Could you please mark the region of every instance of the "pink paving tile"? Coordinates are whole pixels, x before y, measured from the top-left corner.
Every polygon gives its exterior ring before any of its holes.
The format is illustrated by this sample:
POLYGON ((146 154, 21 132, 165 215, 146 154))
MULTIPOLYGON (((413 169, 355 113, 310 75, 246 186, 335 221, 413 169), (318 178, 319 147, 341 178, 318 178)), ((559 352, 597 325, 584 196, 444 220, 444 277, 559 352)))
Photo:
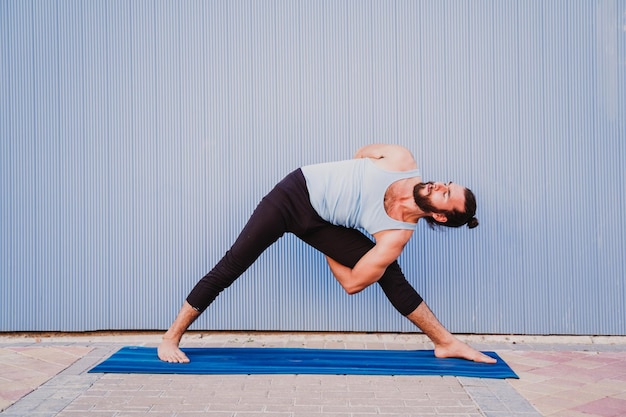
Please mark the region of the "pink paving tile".
POLYGON ((564 364, 560 364, 544 368, 531 370, 530 373, 558 378, 568 378, 588 384, 597 382, 604 379, 608 379, 621 374, 621 371, 613 369, 610 367, 605 367, 593 369, 579 368, 564 364))
POLYGON ((608 397, 585 404, 574 408, 574 410, 590 414, 595 414, 604 417, 622 417, 626 416, 626 400, 608 397))
POLYGON ((618 370, 624 373, 626 373, 626 360, 622 361, 620 361, 612 363, 605 365, 610 367, 614 370, 618 370))
POLYGON ((0 397, 0 411, 5 409, 9 407, 15 401, 7 400, 6 400, 0 397))
POLYGON ((517 387, 518 391, 528 394, 534 393, 533 397, 538 398, 548 396, 568 389, 551 383, 551 381, 543 381, 534 384, 530 384, 525 386, 521 386, 517 387))
POLYGON ((556 377, 545 381, 547 384, 564 389, 575 389, 583 387, 588 385, 586 382, 571 378, 561 377, 556 377))
POLYGON ((31 367, 28 367, 23 365, 19 366, 5 365, 3 366, 2 371, 3 379, 5 383, 13 383, 17 381, 24 380, 31 378, 37 378, 47 375, 38 369, 35 362, 31 367))
POLYGON ((588 380, 592 380, 613 379, 613 378, 624 374, 624 370, 619 368, 612 365, 607 365, 593 369, 581 369, 580 372, 574 373, 572 375, 580 375, 581 377, 588 378, 588 380))
POLYGON ((617 380, 622 381, 626 381, 626 373, 623 374, 614 376, 611 378, 617 380))
POLYGON ((565 363, 569 366, 577 368, 590 369, 597 369, 605 366, 609 366, 604 362, 599 362, 590 360, 587 358, 583 359, 577 359, 569 361, 565 363))
POLYGON ((567 410, 571 405, 570 401, 567 399, 549 396, 545 396, 540 398, 534 399, 531 403, 544 415, 550 416, 552 414, 560 411, 567 410))
POLYGON ((510 360, 506 360, 507 363, 516 371, 529 371, 536 368, 536 366, 535 365, 531 365, 525 364, 518 362, 514 363, 514 362, 510 360))
POLYGON ((586 391, 591 392, 602 394, 601 397, 613 397, 626 391, 626 387, 624 383, 620 381, 616 381, 611 379, 607 379, 591 384, 587 385, 585 388, 586 391))
POLYGON ((13 348, 8 348, 26 357, 36 359, 42 361, 59 365, 66 366, 72 363, 77 359, 81 357, 88 352, 92 348, 84 347, 48 347, 44 348, 34 347, 15 347, 13 348))
POLYGON ((626 353, 622 352, 516 352, 510 358, 509 363, 522 379, 510 382, 513 387, 547 417, 626 417, 626 373, 623 368, 626 364, 626 353), (526 366, 517 368, 518 362, 526 366), (539 366, 543 361, 547 366, 539 366))
POLYGON ((624 363, 626 362, 626 355, 624 355, 621 358, 608 356, 606 354, 600 353, 597 355, 589 356, 585 358, 584 359, 584 360, 597 363, 604 364, 613 364, 621 362, 624 363))
POLYGON ((548 361, 554 363, 562 363, 570 361, 576 359, 583 359, 587 357, 586 353, 578 352, 547 352, 539 351, 537 352, 525 352, 527 357, 548 361))
POLYGON ((0 392, 0 399, 11 402, 14 402, 32 391, 33 391, 33 389, 27 388, 20 388, 18 389, 8 390, 0 392))
POLYGON ((565 410, 575 411, 580 407, 585 406, 604 397, 600 395, 594 395, 590 393, 578 392, 564 392, 556 394, 562 396, 559 398, 566 398, 570 403, 566 406, 565 410))
POLYGON ((93 348, 90 347, 9 347, 0 349, 0 364, 2 368, 2 382, 0 386, 0 411, 19 399, 24 395, 33 390, 73 363, 93 348))
POLYGON ((586 413, 579 412, 569 409, 568 410, 564 410, 553 413, 551 413, 546 417, 603 417, 598 415, 586 413))
POLYGON ((541 375, 552 377, 565 377, 569 375, 576 374, 580 374, 586 370, 584 369, 575 367, 565 364, 557 364, 530 370, 531 373, 541 375))

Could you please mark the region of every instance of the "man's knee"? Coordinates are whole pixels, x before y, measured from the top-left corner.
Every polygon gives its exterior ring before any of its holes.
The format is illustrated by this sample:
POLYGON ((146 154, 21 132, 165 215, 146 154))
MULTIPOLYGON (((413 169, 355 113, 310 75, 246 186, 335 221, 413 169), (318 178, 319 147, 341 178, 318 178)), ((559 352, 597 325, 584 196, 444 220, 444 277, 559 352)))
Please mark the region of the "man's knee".
POLYGON ((408 316, 423 302, 422 298, 406 279, 397 262, 393 262, 386 271, 378 282, 387 297, 397 311, 404 316, 408 316))

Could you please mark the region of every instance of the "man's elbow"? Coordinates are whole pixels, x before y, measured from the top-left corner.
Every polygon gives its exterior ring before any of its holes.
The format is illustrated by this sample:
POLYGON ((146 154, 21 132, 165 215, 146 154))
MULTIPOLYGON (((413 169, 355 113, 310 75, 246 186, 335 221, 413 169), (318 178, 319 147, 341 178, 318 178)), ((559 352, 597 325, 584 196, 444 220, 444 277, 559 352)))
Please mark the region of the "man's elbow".
POLYGON ((348 295, 353 295, 358 293, 362 291, 365 287, 366 286, 358 285, 353 285, 351 286, 343 286, 343 287, 345 291, 348 295))
POLYGON ((353 295, 358 293, 362 291, 369 286, 380 279, 380 277, 374 278, 376 277, 362 277, 359 279, 354 279, 346 280, 342 284, 343 288, 348 295, 353 295))

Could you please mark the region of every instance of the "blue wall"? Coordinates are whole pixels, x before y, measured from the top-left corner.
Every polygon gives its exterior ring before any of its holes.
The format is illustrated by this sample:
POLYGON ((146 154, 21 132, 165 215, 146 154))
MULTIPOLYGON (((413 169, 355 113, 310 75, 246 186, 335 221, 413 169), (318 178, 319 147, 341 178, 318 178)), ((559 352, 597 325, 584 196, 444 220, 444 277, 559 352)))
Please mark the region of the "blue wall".
MULTIPOLYGON (((421 224, 400 261, 407 276, 447 327, 454 332, 544 334, 626 334, 626 162, 626 0, 500 1, 312 1, 173 1, 0 0, 0 330, 166 329, 192 285, 220 259, 259 200, 283 175, 303 164, 351 157, 358 147, 373 142, 400 143, 413 150, 427 180, 452 180, 470 186, 479 197, 479 229, 432 232, 421 224)), ((349 298, 332 278, 321 256, 289 235, 273 247, 200 318, 194 329, 413 331, 415 327, 393 310, 377 286, 349 298)))

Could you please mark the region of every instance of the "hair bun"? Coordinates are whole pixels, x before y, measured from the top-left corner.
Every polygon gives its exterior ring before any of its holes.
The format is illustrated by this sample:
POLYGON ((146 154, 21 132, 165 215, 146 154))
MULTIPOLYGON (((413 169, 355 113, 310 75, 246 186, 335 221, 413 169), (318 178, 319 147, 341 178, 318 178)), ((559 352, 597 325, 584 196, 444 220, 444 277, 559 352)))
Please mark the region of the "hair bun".
POLYGON ((478 226, 479 224, 479 223, 476 217, 472 217, 468 222, 467 224, 468 228, 472 229, 478 226))

